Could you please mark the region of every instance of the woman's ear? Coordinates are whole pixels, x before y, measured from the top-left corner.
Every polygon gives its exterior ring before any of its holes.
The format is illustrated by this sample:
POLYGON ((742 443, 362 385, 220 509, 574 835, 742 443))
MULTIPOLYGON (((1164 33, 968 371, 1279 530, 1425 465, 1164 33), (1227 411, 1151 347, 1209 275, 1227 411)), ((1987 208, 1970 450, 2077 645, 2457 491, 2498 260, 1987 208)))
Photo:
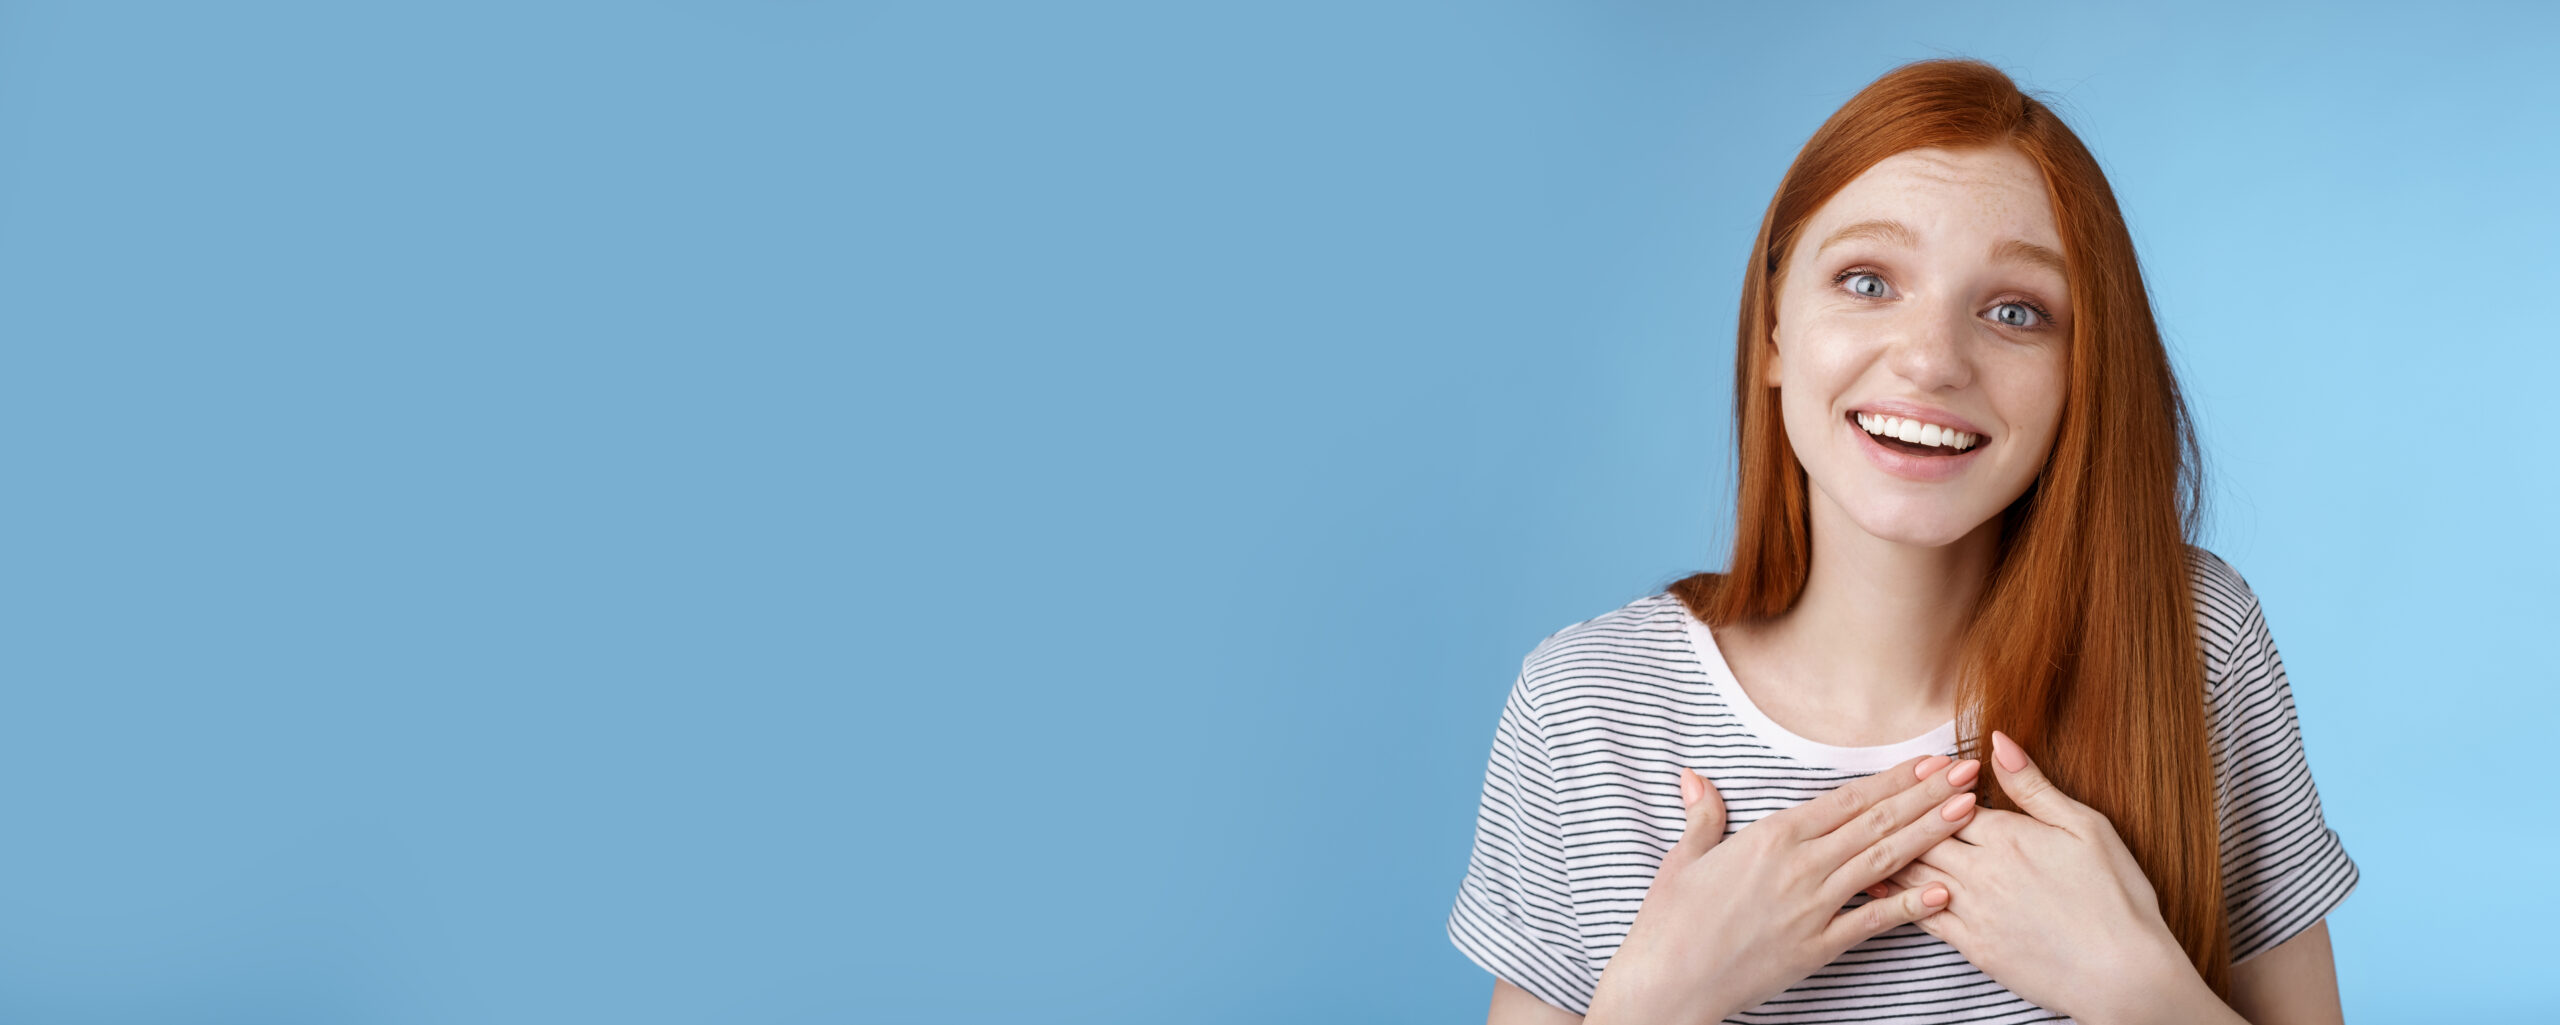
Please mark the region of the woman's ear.
POLYGON ((1772 326, 1762 364, 1763 369, 1762 382, 1765 387, 1775 388, 1779 386, 1783 378, 1780 351, 1776 339, 1776 328, 1772 326))

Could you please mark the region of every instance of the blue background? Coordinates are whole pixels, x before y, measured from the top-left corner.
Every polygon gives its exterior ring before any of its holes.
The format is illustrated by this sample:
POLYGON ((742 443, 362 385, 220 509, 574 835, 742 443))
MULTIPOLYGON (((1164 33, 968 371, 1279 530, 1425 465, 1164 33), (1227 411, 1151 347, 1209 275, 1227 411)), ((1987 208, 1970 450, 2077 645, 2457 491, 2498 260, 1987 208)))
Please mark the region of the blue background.
POLYGON ((2207 540, 2256 585, 2287 660, 2326 808, 2365 876, 2332 923, 2349 1015, 2368 1022, 2547 1012, 2543 882, 2560 875, 2549 791, 2555 492, 2549 459, 2560 137, 2551 7, 2302 6, 1754 5, 1493 2, 961 4, 445 2, 0 3, 0 700, 0 1019, 13 1022, 1114 1021, 1479 1020, 1491 982, 1443 939, 1496 713, 1521 656, 1542 636, 1723 558, 1733 306, 1756 219, 1796 147, 1841 100, 1900 60, 1977 55, 2052 93, 2112 174, 2205 434, 2217 498, 2207 540))

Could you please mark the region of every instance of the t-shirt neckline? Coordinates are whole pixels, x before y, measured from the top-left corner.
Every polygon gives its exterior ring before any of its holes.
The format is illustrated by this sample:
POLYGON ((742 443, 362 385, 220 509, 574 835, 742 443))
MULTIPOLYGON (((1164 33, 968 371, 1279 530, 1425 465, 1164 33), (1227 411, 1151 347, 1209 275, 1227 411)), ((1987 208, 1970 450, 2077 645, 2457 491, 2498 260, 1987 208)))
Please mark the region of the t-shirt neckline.
POLYGON ((1830 745, 1800 736, 1779 725, 1752 701, 1723 657, 1709 627, 1674 596, 1669 599, 1683 620, 1696 658, 1733 713, 1753 735, 1774 750, 1811 766, 1829 768, 1869 775, 1915 757, 1956 752, 1956 724, 1953 719, 1922 735, 1892 744, 1858 747, 1830 745))

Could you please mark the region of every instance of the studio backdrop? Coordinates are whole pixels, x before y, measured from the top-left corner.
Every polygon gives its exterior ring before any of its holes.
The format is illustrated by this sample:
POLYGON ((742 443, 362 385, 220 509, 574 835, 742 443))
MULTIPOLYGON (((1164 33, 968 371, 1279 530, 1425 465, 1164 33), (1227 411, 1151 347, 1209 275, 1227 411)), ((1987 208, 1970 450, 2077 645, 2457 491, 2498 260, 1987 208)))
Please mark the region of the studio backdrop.
POLYGON ((2550 382, 2560 379, 2560 82, 2549 73, 2560 22, 2548 5, 1364 3, 60 2, 0 2, 0 619, 0 1020, 19 1022, 1245 1022, 1482 1020, 1492 983, 1442 932, 1466 862, 1495 721, 1524 654, 1546 635, 1724 561, 1732 517, 1731 350, 1742 269, 1771 190, 1820 120, 1879 73, 1921 57, 1981 57, 2041 93, 2088 142, 2117 191, 2208 459, 2206 544, 2247 577, 2281 646, 2326 814, 2362 872, 2330 923, 2348 1017, 2363 1022, 2547 1019, 2540 881, 2558 877, 2548 734, 2560 715, 2550 382))

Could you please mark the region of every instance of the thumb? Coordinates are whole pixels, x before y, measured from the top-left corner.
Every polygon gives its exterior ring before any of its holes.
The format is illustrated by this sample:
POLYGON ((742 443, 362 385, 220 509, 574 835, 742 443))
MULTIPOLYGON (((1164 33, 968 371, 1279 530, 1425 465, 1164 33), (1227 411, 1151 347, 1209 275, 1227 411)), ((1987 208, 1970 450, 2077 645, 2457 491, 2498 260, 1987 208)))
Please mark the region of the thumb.
POLYGON ((1725 837, 1726 811, 1719 792, 1713 784, 1686 767, 1678 767, 1681 796, 1687 820, 1680 844, 1689 847, 1692 856, 1702 855, 1725 837))
POLYGON ((2010 798, 2022 811, 2050 825, 2061 825, 2085 809, 2081 804, 2061 792, 2028 757, 2022 745, 2004 733, 1995 730, 1992 735, 1997 781, 2010 798))
POLYGON ((1859 943, 1884 931, 1906 923, 1917 922, 1943 910, 1950 900, 1952 892, 1943 884, 1932 883, 1922 886, 1902 889, 1891 897, 1873 900, 1852 909, 1845 909, 1834 916, 1824 934, 1830 949, 1844 952, 1859 943))

